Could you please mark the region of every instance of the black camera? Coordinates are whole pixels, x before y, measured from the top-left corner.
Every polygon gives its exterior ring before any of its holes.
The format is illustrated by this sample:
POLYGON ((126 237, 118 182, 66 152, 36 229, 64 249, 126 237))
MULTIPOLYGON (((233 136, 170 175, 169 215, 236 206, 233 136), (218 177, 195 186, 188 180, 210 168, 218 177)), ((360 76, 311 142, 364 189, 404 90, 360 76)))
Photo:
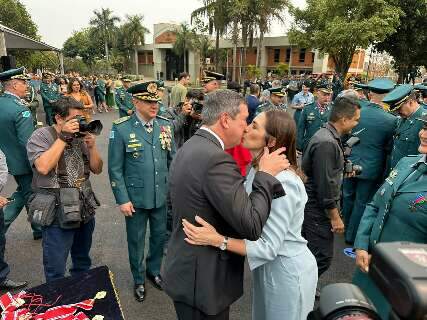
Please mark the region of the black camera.
MULTIPOLYGON (((369 276, 390 304, 391 309, 389 320, 423 320, 427 318, 427 244, 400 242, 390 242, 388 243, 380 243, 374 246, 372 252, 372 258, 369 270, 369 276)), ((326 286, 321 290, 318 308, 308 315, 307 320, 338 320, 342 319, 375 320, 380 319, 374 306, 357 286, 347 283, 339 283, 326 286)))
POLYGON ((96 135, 100 134, 103 128, 103 126, 100 120, 95 120, 88 122, 84 116, 76 116, 75 119, 77 119, 79 124, 79 132, 75 133, 75 137, 81 137, 88 133, 96 135))
POLYGON ((344 173, 346 174, 350 174, 354 171, 355 175, 359 175, 363 172, 363 167, 359 165, 353 164, 349 157, 351 153, 352 149, 353 146, 358 144, 359 142, 360 144, 360 139, 357 137, 353 136, 343 143, 344 147, 343 153, 344 155, 344 173))
POLYGON ((194 98, 190 100, 190 103, 195 114, 201 114, 203 107, 203 103, 199 100, 194 98))

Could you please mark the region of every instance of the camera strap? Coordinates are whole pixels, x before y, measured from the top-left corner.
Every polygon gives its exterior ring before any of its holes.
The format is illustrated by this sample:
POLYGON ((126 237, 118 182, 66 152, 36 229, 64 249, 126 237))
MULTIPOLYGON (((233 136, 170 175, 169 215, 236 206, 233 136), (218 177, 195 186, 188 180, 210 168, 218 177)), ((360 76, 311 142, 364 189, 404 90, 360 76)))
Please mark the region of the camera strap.
MULTIPOLYGON (((89 158, 87 152, 81 148, 82 157, 83 161, 84 169, 83 171, 85 176, 77 178, 73 186, 69 184, 68 178, 68 174, 66 165, 66 161, 64 153, 61 156, 59 160, 55 171, 56 171, 57 178, 60 188, 64 188, 75 187, 79 188, 82 183, 89 178, 90 170, 89 162, 89 158)), ((56 129, 52 126, 47 128, 55 141, 58 137, 56 129)))

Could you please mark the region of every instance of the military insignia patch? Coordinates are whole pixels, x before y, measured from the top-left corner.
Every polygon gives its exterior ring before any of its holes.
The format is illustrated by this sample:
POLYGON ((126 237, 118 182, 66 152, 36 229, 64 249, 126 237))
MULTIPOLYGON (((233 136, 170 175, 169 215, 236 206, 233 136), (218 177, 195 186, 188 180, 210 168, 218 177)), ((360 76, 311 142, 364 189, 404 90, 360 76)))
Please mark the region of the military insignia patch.
POLYGON ((108 138, 113 139, 114 139, 115 133, 113 130, 110 132, 110 137, 108 138))
POLYGON ((154 83, 150 83, 147 87, 147 92, 154 94, 157 93, 157 87, 156 83, 152 82, 154 83))
POLYGON ((427 203, 427 201, 426 196, 422 194, 418 194, 416 198, 410 203, 409 208, 412 212, 416 211, 417 207, 418 207, 426 203, 427 203))
POLYGON ((389 177, 390 179, 394 179, 398 174, 398 171, 396 170, 392 170, 390 173, 389 177))
POLYGON ((31 112, 29 111, 23 111, 22 113, 22 117, 25 118, 29 118, 31 116, 31 112))

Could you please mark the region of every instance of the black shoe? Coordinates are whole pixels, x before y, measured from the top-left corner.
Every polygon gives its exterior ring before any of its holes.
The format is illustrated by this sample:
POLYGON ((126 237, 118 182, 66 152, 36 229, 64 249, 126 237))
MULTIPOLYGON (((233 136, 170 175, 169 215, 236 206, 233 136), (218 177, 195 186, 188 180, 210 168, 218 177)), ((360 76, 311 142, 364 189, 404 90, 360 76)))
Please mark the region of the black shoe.
POLYGON ((164 290, 162 289, 163 283, 163 281, 160 275, 155 276, 149 275, 147 273, 147 278, 152 284, 155 288, 159 290, 164 290))
POLYGON ((0 289, 2 290, 6 289, 7 290, 12 290, 22 288, 27 286, 28 284, 29 283, 25 281, 19 282, 14 281, 9 279, 5 279, 1 284, 0 282, 0 289))
POLYGON ((36 240, 42 239, 42 234, 40 233, 33 233, 33 239, 36 240))
POLYGON ((145 289, 145 285, 143 284, 139 284, 141 285, 135 285, 134 293, 135 297, 138 302, 143 302, 145 299, 146 293, 145 289))

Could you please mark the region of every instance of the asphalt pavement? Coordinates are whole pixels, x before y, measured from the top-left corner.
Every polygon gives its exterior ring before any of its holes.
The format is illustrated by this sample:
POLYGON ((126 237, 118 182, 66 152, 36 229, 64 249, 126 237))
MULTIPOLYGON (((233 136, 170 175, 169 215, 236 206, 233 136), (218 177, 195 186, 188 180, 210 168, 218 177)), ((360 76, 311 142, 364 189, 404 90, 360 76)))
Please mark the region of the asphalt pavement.
MULTIPOLYGON (((176 318, 172 302, 164 293, 147 284, 147 299, 142 303, 137 303, 133 296, 133 283, 129 267, 124 219, 120 213, 116 204, 109 184, 107 166, 108 139, 112 121, 118 117, 118 113, 116 111, 107 113, 97 114, 93 118, 101 120, 104 125, 103 133, 97 138, 97 144, 104 160, 104 168, 103 173, 97 176, 91 175, 92 184, 102 206, 97 210, 95 231, 91 253, 93 266, 107 265, 113 273, 121 304, 126 319, 133 320, 141 319, 162 320, 172 320, 176 318)), ((16 280, 28 280, 31 287, 44 283, 41 240, 33 240, 30 226, 26 219, 26 213, 24 209, 18 218, 11 226, 7 234, 6 255, 6 260, 9 264, 11 269, 10 278, 16 280)), ((354 269, 354 260, 344 255, 342 250, 346 247, 342 237, 338 236, 335 240, 335 256, 332 267, 323 276, 320 281, 320 286, 335 282, 349 282, 354 269)), ((245 276, 244 296, 232 306, 230 320, 251 319, 251 279, 250 272, 246 267, 245 276)), ((14 191, 16 186, 13 177, 9 177, 8 183, 1 194, 7 196, 14 191)))

